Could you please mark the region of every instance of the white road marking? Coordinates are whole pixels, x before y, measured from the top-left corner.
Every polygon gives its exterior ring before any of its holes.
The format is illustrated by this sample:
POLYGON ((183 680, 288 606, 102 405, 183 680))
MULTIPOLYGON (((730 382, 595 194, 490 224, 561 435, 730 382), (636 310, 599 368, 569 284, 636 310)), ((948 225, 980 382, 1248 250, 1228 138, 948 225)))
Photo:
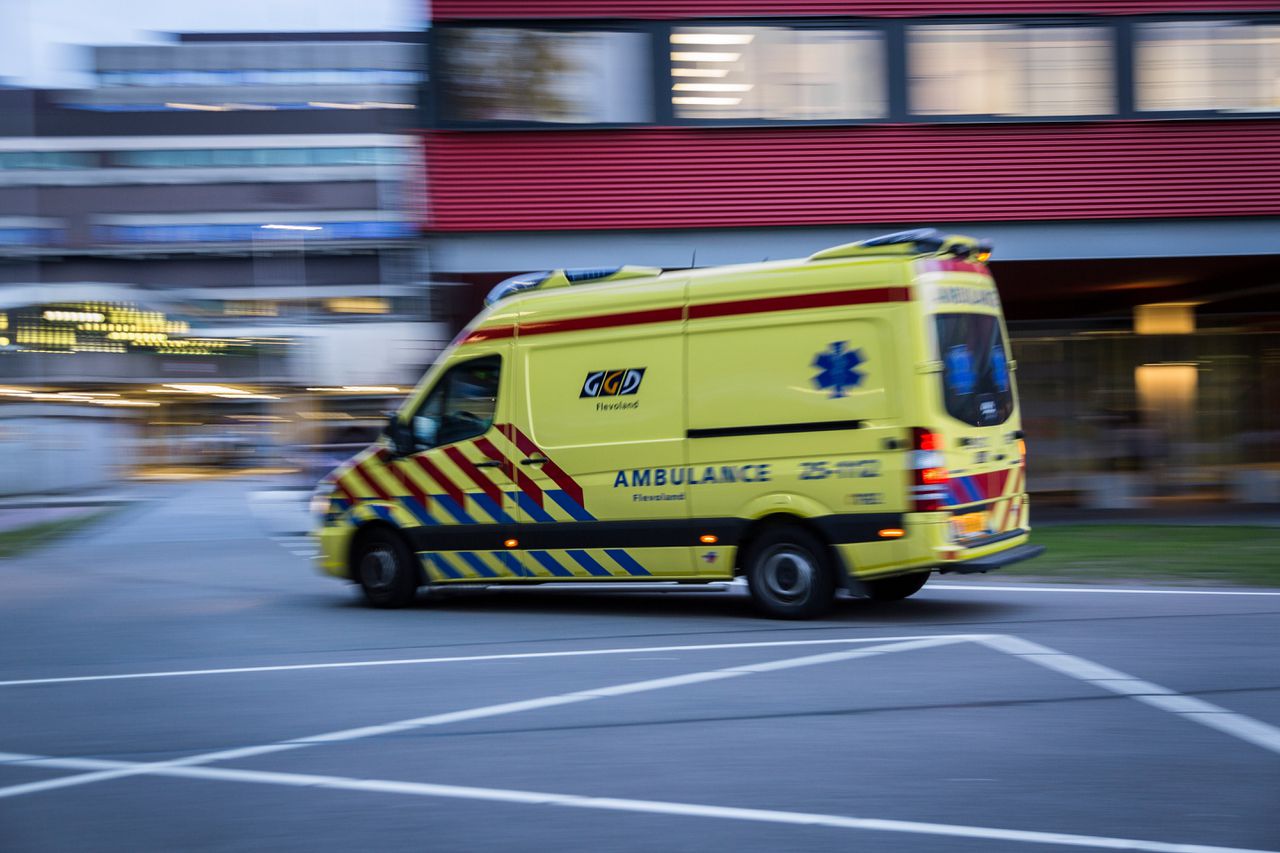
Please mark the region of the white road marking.
POLYGON ((407 731, 424 727, 498 716, 549 707, 750 675, 868 657, 886 653, 926 648, 967 641, 970 637, 961 636, 934 636, 845 651, 820 654, 750 665, 729 667, 677 676, 647 680, 421 717, 379 725, 342 730, 286 741, 201 754, 163 762, 134 764, 129 767, 58 778, 0 788, 0 799, 131 776, 152 774, 160 770, 256 756, 328 743, 349 741, 407 731))
POLYGON ((931 583, 925 588, 931 590, 1002 592, 1053 592, 1176 595, 1263 596, 1280 596, 1280 591, 1240 590, 1157 589, 1109 587, 1085 587, 1014 586, 996 582, 985 584, 961 584, 931 583))
POLYGON ((988 635, 974 639, 979 643, 1049 669, 1179 716, 1185 720, 1207 726, 1280 755, 1280 728, 1202 700, 1094 663, 1018 637, 1003 635, 988 635))
POLYGON ((0 681, 0 687, 140 679, 274 672, 471 662, 668 652, 851 644, 904 641, 945 637, 958 641, 975 639, 978 635, 953 634, 775 641, 576 650, 401 659, 390 659, 207 669, 56 677, 0 681))
POLYGON ((0 753, 0 762, 55 769, 94 769, 108 772, 147 766, 148 775, 308 788, 320 788, 429 797, 691 817, 927 835, 1157 853, 1277 853, 1275 851, 992 827, 856 817, 838 815, 621 798, 595 797, 535 791, 477 787, 226 768, 141 765, 128 762, 6 754, 0 753))

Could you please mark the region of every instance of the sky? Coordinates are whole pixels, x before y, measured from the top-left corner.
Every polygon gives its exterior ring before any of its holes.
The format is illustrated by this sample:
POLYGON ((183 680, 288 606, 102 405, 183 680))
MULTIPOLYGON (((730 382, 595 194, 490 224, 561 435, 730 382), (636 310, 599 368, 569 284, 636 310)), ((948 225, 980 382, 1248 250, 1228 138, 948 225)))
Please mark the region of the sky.
POLYGON ((87 57, 76 45, 141 44, 164 41, 163 33, 179 31, 375 30, 417 29, 426 11, 426 0, 0 0, 0 81, 13 85, 64 87, 88 85, 87 57))

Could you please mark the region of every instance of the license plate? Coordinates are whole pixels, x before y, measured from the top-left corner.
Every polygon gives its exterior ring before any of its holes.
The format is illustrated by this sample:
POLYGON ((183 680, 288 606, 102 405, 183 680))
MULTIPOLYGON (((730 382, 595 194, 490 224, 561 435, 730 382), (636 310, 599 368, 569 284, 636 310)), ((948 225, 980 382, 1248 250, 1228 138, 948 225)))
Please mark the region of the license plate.
POLYGON ((951 520, 955 536, 960 539, 989 534, 989 513, 984 511, 954 515, 951 520))

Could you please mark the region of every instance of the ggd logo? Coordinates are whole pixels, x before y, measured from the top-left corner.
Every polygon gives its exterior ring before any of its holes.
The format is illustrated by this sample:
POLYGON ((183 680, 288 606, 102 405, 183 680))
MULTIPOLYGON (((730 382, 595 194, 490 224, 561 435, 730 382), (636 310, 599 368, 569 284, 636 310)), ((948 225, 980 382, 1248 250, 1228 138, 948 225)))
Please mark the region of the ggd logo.
POLYGON ((587 398, 634 395, 638 392, 646 368, 632 368, 595 371, 588 373, 580 393, 580 398, 587 398))

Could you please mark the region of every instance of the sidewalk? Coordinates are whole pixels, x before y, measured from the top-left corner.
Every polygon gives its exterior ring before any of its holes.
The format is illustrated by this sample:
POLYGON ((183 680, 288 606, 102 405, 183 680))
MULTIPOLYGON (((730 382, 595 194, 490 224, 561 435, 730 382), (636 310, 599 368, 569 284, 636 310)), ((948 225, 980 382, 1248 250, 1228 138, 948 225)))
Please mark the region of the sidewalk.
POLYGON ((32 526, 90 516, 105 510, 146 501, 151 499, 123 486, 116 486, 107 490, 51 495, 27 495, 7 497, 0 497, 0 534, 32 526))
POLYGON ((1059 506, 1038 506, 1034 493, 1031 497, 1031 523, 1033 528, 1070 524, 1205 526, 1241 526, 1280 527, 1280 506, 1218 502, 1174 502, 1146 508, 1121 510, 1093 509, 1059 506))

